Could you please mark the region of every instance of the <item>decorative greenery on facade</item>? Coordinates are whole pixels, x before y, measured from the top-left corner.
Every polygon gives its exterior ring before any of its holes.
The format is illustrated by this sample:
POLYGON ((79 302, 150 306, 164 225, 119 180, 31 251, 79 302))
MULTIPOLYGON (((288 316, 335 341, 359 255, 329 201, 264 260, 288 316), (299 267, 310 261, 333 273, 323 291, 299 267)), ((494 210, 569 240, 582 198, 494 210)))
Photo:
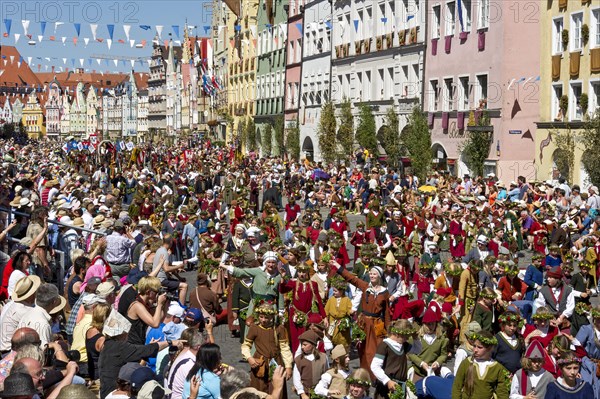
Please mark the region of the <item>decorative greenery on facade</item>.
POLYGON ((257 149, 257 145, 256 128, 253 118, 249 118, 245 125, 246 131, 246 147, 248 151, 254 151, 257 149))
POLYGON ((585 124, 581 135, 583 148, 589 149, 582 155, 582 162, 585 170, 591 183, 596 186, 600 185, 600 152, 595 149, 600 148, 600 108, 585 124))
POLYGON ((262 150, 264 156, 270 156, 272 152, 272 140, 273 142, 272 126, 269 124, 267 124, 265 130, 261 139, 262 150))
POLYGON ((562 130, 557 130, 551 134, 557 148, 553 156, 556 167, 562 176, 568 181, 572 181, 573 173, 575 162, 575 149, 576 133, 569 128, 562 130))
POLYGON ((330 101, 329 101, 323 105, 322 111, 320 117, 318 130, 319 146, 321 151, 321 155, 324 161, 328 163, 330 162, 334 162, 336 158, 336 122, 334 104, 330 101))
POLYGON ((287 129, 287 134, 285 140, 285 147, 287 152, 290 159, 296 160, 296 161, 300 159, 300 130, 297 122, 294 122, 292 126, 287 129))
POLYGON ((359 106, 359 116, 360 120, 356 130, 356 139, 357 143, 368 150, 372 154, 376 155, 378 151, 377 150, 376 125, 375 119, 371 107, 365 103, 359 106))
POLYGON ((426 115, 420 110, 419 106, 415 106, 409 118, 409 122, 406 129, 402 130, 401 140, 408 153, 411 158, 411 165, 413 172, 421 181, 425 181, 425 178, 429 171, 432 165, 433 157, 431 150, 431 137, 428 126, 426 115))
POLYGON ((279 156, 283 155, 285 151, 284 146, 284 119, 283 115, 279 115, 275 117, 273 125, 275 144, 275 148, 273 148, 273 155, 279 156))
POLYGON ((337 161, 346 161, 351 158, 354 141, 354 117, 352 113, 351 103, 349 99, 345 98, 341 105, 340 116, 340 121, 336 136, 337 142, 337 161))

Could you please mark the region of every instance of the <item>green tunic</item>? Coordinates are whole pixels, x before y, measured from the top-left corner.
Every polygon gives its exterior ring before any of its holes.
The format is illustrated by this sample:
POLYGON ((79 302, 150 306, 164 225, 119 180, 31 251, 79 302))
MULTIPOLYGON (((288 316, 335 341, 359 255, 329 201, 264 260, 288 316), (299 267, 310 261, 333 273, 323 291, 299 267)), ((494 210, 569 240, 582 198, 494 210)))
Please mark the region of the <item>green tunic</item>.
POLYGON ((435 361, 441 366, 447 359, 447 353, 448 339, 445 335, 441 337, 437 337, 430 346, 424 338, 421 338, 422 349, 419 354, 409 354, 408 357, 412 363, 416 375, 423 377, 427 375, 427 373, 424 369, 420 367, 421 363, 424 362, 431 366, 435 361))
MULTIPOLYGON (((278 288, 282 278, 280 274, 270 275, 260 267, 256 268, 244 269, 234 267, 229 271, 233 276, 238 278, 247 277, 252 277, 253 279, 252 291, 253 291, 253 300, 260 300, 262 299, 274 301, 274 307, 277 311, 279 307, 283 308, 283 300, 282 296, 279 292, 278 288)), ((254 301, 251 301, 248 311, 248 315, 252 314, 254 307, 254 301)))
POLYGON ((497 399, 508 399, 511 381, 509 377, 509 372, 499 363, 495 361, 487 367, 482 377, 479 371, 478 363, 473 361, 471 356, 462 362, 459 368, 452 387, 452 399, 490 399, 494 397, 497 399), (474 387, 472 395, 468 395, 465 391, 466 378, 468 370, 471 365, 475 366, 474 375, 474 387))
POLYGON ((484 308, 481 304, 477 303, 474 312, 473 316, 473 320, 479 323, 483 331, 491 331, 493 324, 493 313, 490 309, 484 308))

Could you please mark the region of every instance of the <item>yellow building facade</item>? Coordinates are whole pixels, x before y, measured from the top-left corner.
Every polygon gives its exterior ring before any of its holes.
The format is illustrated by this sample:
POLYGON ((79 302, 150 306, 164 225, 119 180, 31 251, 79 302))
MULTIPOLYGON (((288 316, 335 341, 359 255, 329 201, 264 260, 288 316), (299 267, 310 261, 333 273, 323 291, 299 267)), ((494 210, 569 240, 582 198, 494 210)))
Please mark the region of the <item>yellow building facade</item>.
POLYGON ((581 161, 586 150, 578 137, 587 118, 594 113, 600 105, 600 3, 592 0, 542 0, 540 4, 541 47, 540 102, 540 119, 535 137, 535 160, 537 180, 555 180, 562 176, 585 189, 589 184, 585 170, 581 161), (560 152, 565 150, 565 138, 570 135, 574 139, 574 162, 572 169, 560 162, 560 152))
MULTIPOLYGON (((233 124, 227 127, 227 142, 243 136, 242 130, 245 122, 255 115, 255 86, 257 63, 257 19, 259 0, 244 0, 239 8, 234 7, 228 15, 226 29, 227 29, 228 63, 228 113, 233 119, 233 124)), ((244 147, 246 142, 239 143, 244 147)))
POLYGON ((28 101, 23 108, 22 122, 30 139, 37 139, 45 137, 46 133, 46 127, 44 121, 44 113, 37 97, 35 90, 33 90, 28 97, 28 101))

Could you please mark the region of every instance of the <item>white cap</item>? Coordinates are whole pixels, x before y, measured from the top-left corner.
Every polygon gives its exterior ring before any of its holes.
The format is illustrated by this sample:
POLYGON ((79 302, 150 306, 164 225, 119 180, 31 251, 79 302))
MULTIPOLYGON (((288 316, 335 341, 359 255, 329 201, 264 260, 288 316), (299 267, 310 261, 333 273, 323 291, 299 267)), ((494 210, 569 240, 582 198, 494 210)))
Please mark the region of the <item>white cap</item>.
POLYGON ((484 235, 479 235, 477 238, 477 242, 480 243, 487 244, 488 242, 488 238, 484 235))
POLYGON ((176 302, 171 302, 167 311, 167 314, 177 317, 182 318, 182 317, 184 313, 184 309, 176 302))

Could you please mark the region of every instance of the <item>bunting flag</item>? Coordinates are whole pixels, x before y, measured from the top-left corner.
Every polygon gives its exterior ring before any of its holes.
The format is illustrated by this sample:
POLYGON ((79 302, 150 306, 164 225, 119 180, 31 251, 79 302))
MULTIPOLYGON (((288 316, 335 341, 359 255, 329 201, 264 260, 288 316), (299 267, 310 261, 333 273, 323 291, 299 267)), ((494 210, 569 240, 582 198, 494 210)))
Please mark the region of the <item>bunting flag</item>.
POLYGON ((63 64, 66 65, 67 59, 68 58, 62 58, 63 64))
POLYGON ((130 41, 129 39, 130 47, 133 48, 135 44, 135 40, 131 39, 130 41))
POLYGON ((47 22, 45 21, 41 21, 40 24, 40 28, 41 34, 42 36, 46 34, 45 33, 47 22))
POLYGON ((64 46, 65 44, 67 38, 68 37, 64 36, 60 38, 62 39, 61 40, 63 44, 64 46))
POLYGON ((102 38, 97 38, 96 41, 102 43, 104 42, 104 39, 102 38))
POLYGON ((130 39, 130 33, 131 25, 123 25, 123 29, 126 36, 126 40, 129 41, 130 39))
POLYGON ((50 36, 49 39, 51 41, 55 41, 56 40, 55 36, 50 36))
POLYGON ((62 22, 58 21, 54 23, 54 33, 56 36, 57 28, 60 26, 64 24, 64 22, 62 22))
POLYGON ((14 34, 15 40, 15 44, 17 44, 21 36, 21 34, 17 33, 14 34))
POLYGON ((114 59, 113 61, 116 68, 118 65, 118 59, 114 59))
POLYGON ((21 20, 22 24, 24 33, 26 35, 28 34, 28 30, 30 23, 30 21, 28 20, 21 20))
POLYGON ((12 24, 12 20, 10 19, 4 19, 5 29, 7 34, 10 35, 11 28, 12 24))
POLYGON ((156 25, 156 29, 158 36, 159 39, 161 39, 162 35, 162 33, 164 26, 160 25, 156 25))
POLYGON ((84 63, 84 59, 82 58, 80 59, 79 60, 81 68, 82 66, 83 68, 84 63))
POLYGON ((141 43, 142 47, 145 47, 147 43, 148 42, 144 39, 140 41, 142 42, 141 43))
POLYGON ((139 28, 147 31, 151 29, 151 26, 149 25, 139 25, 139 28))
POLYGON ((113 38, 115 25, 113 24, 109 24, 108 23, 107 28, 109 34, 109 38, 111 39, 111 42, 113 38))
POLYGON ((10 58, 10 63, 13 64, 14 60, 14 55, 11 55, 10 58))
POLYGON ((205 24, 204 29, 205 34, 209 34, 208 33, 211 28, 211 26, 210 25, 206 25, 205 24))
POLYGON ((324 23, 328 30, 329 29, 331 30, 332 29, 332 25, 331 21, 328 20, 324 22, 324 23))
POLYGON ((86 48, 88 44, 90 40, 90 39, 86 37, 85 39, 84 37, 84 41, 86 48))
POLYGON ((38 43, 42 43, 41 42, 43 39, 43 35, 38 35, 38 43))
POLYGON ((177 38, 179 38, 179 25, 172 25, 173 32, 174 32, 177 38))
POLYGON ((101 63, 101 59, 97 58, 99 59, 96 59, 97 64, 100 65, 101 63))
POLYGON ((90 24, 90 29, 92 33, 93 40, 95 41, 97 38, 97 32, 98 24, 90 24))
POLYGON ((135 64, 135 60, 133 59, 130 60, 131 66, 132 70, 133 69, 135 64))
POLYGON ((75 46, 77 46, 78 38, 79 37, 73 37, 73 42, 75 46))
POLYGON ((385 25, 387 22, 387 18, 386 17, 382 17, 381 19, 381 23, 382 21, 385 25))
POLYGON ((79 23, 74 23, 74 27, 78 38, 80 36, 81 24, 79 23))
POLYGON ((112 39, 107 39, 107 45, 109 50, 111 49, 112 43, 112 39))
POLYGON ((359 22, 359 20, 357 19, 352 22, 354 22, 355 32, 359 31, 358 30, 359 22))
POLYGON ((303 35, 303 27, 302 23, 296 23, 296 26, 297 28, 301 35, 302 33, 303 35))
POLYGON ((122 39, 118 39, 118 43, 123 44, 126 42, 122 39))
POLYGON ((252 25, 251 27, 250 25, 250 30, 253 37, 256 38, 257 38, 257 27, 256 25, 252 25))

